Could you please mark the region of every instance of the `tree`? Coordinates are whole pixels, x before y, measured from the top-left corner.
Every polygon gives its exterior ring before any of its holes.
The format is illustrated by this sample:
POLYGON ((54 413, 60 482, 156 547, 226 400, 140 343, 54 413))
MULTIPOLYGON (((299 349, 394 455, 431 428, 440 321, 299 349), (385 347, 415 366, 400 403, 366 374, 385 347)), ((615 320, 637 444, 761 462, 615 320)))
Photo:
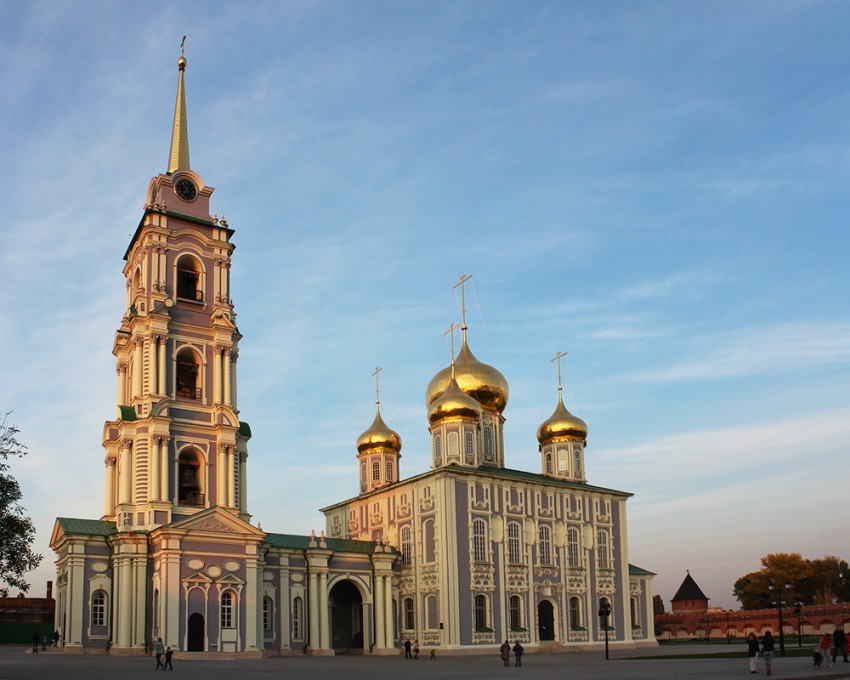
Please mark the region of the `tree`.
POLYGON ((16 479, 9 472, 9 459, 23 457, 27 452, 26 446, 17 440, 19 429, 7 422, 10 413, 6 413, 0 423, 0 581, 23 592, 29 590, 29 585, 24 579, 24 575, 38 566, 42 559, 42 555, 32 552, 32 547, 35 537, 35 527, 20 503, 22 493, 16 479))
POLYGON ((733 593, 741 603, 743 609, 762 609, 774 607, 780 601, 790 603, 801 600, 806 604, 810 596, 806 587, 812 574, 812 565, 798 553, 775 553, 767 555, 761 559, 762 569, 742 576, 734 584, 733 593))
POLYGON ((808 561, 811 568, 811 575, 807 580, 807 584, 811 593, 813 604, 831 604, 836 601, 846 601, 846 587, 850 574, 850 567, 846 561, 835 556, 827 556, 823 558, 808 561))
POLYGON ((661 596, 657 594, 653 595, 653 610, 655 615, 665 614, 665 607, 664 602, 661 596))

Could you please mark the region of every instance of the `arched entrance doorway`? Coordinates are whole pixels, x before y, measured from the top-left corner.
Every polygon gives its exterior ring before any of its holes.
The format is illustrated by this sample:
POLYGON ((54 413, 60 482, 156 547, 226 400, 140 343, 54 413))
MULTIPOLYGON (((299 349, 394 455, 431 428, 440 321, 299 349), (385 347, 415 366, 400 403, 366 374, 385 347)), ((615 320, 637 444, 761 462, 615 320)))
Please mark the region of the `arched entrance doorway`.
POLYGON ((199 613, 194 613, 189 616, 187 624, 187 651, 192 652, 204 652, 204 634, 205 624, 203 615, 199 613))
POLYGON ((538 636, 540 641, 551 641, 555 639, 554 630, 554 609, 552 603, 547 600, 543 600, 538 605, 538 636))
POLYGON ((362 597, 356 586, 351 581, 340 581, 332 587, 329 596, 331 635, 331 645, 336 650, 362 650, 364 646, 362 597))

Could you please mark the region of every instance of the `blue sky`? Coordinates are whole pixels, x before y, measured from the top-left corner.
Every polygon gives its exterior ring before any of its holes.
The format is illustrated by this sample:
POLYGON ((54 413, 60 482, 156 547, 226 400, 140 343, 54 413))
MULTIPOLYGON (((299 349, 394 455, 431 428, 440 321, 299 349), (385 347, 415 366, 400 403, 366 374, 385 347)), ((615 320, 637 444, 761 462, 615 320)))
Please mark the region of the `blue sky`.
POLYGON ((450 359, 444 330, 460 316, 452 286, 461 274, 474 274, 468 299, 471 346, 478 358, 500 369, 512 388, 505 429, 508 466, 540 471, 535 431, 556 405, 555 352, 566 351, 566 405, 589 424, 588 481, 636 494, 629 503, 630 561, 658 573, 654 589, 668 602, 688 568, 716 606, 736 606, 731 585, 769 552, 792 551, 813 558, 835 553, 846 559, 850 424, 850 241, 846 224, 850 162, 850 4, 835 2, 521 2, 256 2, 248 13, 238 3, 3 2, 0 32, 0 180, 5 188, 0 246, 0 410, 10 410, 31 455, 14 465, 46 561, 32 577, 34 595, 53 574, 49 538, 55 516, 100 517, 103 500, 102 423, 114 415, 115 375, 111 346, 124 304, 123 254, 140 217, 149 179, 166 168, 181 36, 188 33, 186 86, 192 167, 214 188, 213 209, 236 229, 232 284, 240 331, 239 406, 254 432, 249 451, 249 508, 265 530, 303 534, 323 526, 318 508, 358 493, 354 441, 373 419, 373 367, 383 366, 382 413, 403 438, 402 475, 421 473, 430 465, 424 387, 450 359))

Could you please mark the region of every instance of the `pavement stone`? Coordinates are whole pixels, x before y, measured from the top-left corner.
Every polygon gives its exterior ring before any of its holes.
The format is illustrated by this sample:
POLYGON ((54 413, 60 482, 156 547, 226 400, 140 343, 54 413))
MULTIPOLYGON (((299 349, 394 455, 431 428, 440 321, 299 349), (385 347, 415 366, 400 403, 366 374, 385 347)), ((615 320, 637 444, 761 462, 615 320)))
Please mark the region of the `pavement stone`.
MULTIPOLYGON (((344 655, 332 657, 312 657, 296 656, 253 659, 175 658, 173 671, 166 671, 173 679, 234 680, 274 679, 383 680, 492 680, 500 676, 541 680, 721 680, 725 678, 764 677, 764 664, 760 658, 758 675, 748 673, 748 660, 743 649, 739 658, 682 659, 676 656, 685 653, 704 653, 708 651, 703 645, 643 650, 612 650, 608 662, 601 651, 528 654, 523 657, 523 666, 504 668, 497 654, 482 656, 444 656, 432 661, 427 658, 412 662, 399 657, 344 655), (661 659, 640 657, 663 655, 661 659)), ((28 647, 2 646, 0 650, 0 680, 133 680, 150 677, 155 671, 154 657, 120 657, 105 655, 74 655, 51 649, 47 653, 31 654, 28 647)), ((850 679, 850 665, 838 661, 834 668, 813 668, 809 657, 776 658, 772 677, 783 680, 829 680, 850 679)), ((727 651, 718 647, 711 651, 727 651)))

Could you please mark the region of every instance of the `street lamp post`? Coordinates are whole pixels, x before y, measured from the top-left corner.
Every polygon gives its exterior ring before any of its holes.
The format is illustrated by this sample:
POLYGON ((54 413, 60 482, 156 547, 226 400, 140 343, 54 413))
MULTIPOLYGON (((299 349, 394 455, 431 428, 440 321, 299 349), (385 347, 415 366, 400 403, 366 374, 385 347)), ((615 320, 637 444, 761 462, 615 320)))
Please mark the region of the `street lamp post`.
POLYGON ((609 646, 608 623, 608 617, 610 616, 612 609, 610 604, 606 599, 600 602, 598 615, 602 619, 605 635, 605 657, 607 661, 609 658, 609 646))
MULTIPOLYGON (((773 603, 777 605, 779 618, 779 634, 780 656, 784 657, 785 655, 784 635, 783 614, 783 605, 784 603, 782 590, 778 590, 778 595, 777 600, 773 603)), ((772 583, 768 585, 768 588, 771 592, 776 588, 772 583)), ((790 589, 790 584, 785 582, 784 589, 790 589)))
POLYGON ((802 647, 801 623, 802 609, 802 602, 796 601, 794 607, 794 611, 797 617, 797 627, 798 647, 802 647))

